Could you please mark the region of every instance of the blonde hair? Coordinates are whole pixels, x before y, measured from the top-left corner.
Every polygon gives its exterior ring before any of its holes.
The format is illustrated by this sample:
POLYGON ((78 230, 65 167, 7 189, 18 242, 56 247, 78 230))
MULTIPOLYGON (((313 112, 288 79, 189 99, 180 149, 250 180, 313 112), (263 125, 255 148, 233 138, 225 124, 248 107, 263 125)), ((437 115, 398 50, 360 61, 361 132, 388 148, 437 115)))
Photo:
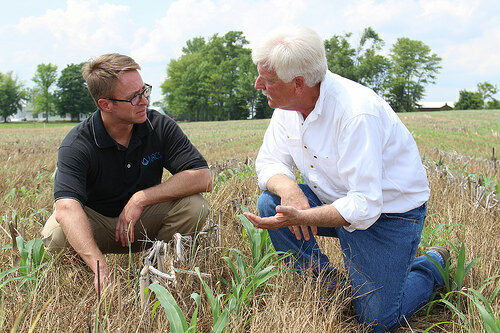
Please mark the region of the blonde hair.
POLYGON ((260 65, 269 70, 273 70, 282 81, 289 82, 296 77, 300 76, 304 78, 306 84, 311 87, 322 81, 327 70, 327 63, 324 42, 316 32, 308 28, 300 26, 292 26, 278 28, 267 35, 252 51, 252 57, 253 61, 256 65, 260 65))
POLYGON ((82 68, 82 75, 87 84, 88 89, 97 106, 99 107, 97 101, 102 98, 111 98, 118 78, 121 74, 127 71, 136 70, 140 69, 140 67, 131 57, 115 53, 111 53, 102 55, 84 64, 82 68))

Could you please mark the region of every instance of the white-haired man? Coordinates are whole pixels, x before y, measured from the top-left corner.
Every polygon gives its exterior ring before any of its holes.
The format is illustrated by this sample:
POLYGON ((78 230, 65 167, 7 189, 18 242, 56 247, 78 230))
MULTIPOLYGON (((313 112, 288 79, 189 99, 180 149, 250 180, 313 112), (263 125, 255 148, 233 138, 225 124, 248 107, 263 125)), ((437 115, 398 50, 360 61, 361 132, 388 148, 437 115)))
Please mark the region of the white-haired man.
MULTIPOLYGON (((437 268, 426 256, 415 258, 426 213, 426 205, 430 192, 427 177, 415 142, 409 132, 387 103, 370 89, 328 71, 323 40, 313 31, 301 26, 273 32, 253 50, 253 60, 260 72, 254 86, 267 96, 269 106, 276 109, 266 133, 256 161, 259 185, 265 191, 258 200, 259 216, 249 213, 244 213, 257 227, 267 229, 276 250, 296 252, 295 265, 300 270, 310 267, 317 273, 336 272, 319 248, 313 235, 338 237, 354 296, 353 305, 360 322, 371 323, 376 331, 389 330, 399 326, 403 317, 408 317, 428 301, 435 288, 444 282, 437 268), (306 184, 296 184, 293 169, 294 164, 300 171, 306 184)), ((443 266, 450 254, 443 247, 435 247, 427 254, 443 266)))

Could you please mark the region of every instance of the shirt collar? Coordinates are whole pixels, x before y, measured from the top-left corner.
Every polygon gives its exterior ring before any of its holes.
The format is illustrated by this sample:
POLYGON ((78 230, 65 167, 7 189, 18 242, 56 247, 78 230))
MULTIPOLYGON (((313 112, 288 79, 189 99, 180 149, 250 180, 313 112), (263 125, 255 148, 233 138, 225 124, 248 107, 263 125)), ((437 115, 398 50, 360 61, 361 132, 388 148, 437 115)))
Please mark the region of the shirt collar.
POLYGON ((306 120, 306 121, 310 122, 316 120, 322 114, 324 101, 326 95, 327 85, 326 81, 328 80, 330 71, 327 71, 320 85, 320 93, 316 102, 315 106, 313 110, 308 116, 306 120))
MULTIPOLYGON (((91 122, 92 128, 92 133, 94 140, 96 144, 99 148, 107 148, 112 147, 118 145, 107 132, 101 118, 101 112, 102 111, 98 110, 93 113, 91 122)), ((149 119, 149 113, 148 111, 146 122, 139 124, 134 124, 131 141, 134 137, 141 138, 149 134, 154 128, 149 119)))

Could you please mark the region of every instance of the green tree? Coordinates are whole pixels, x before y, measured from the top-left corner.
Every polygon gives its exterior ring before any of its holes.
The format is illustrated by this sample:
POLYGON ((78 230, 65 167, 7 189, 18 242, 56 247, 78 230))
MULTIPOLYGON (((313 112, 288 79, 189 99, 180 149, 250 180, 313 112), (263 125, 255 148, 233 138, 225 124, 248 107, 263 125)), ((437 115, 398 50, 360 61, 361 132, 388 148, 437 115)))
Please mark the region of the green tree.
POLYGON ((494 98, 492 98, 492 100, 487 102, 486 106, 484 107, 487 109, 500 109, 500 101, 494 98))
POLYGON ((254 118, 258 119, 262 119, 271 118, 273 113, 273 109, 269 107, 267 98, 263 94, 259 94, 257 98, 257 100, 255 108, 255 114, 254 118))
POLYGON ((355 61, 356 51, 350 44, 349 39, 352 35, 352 33, 347 33, 343 35, 335 35, 324 42, 328 67, 332 72, 352 80, 356 81, 358 80, 355 68, 355 61))
POLYGON ((57 66, 52 64, 46 64, 42 63, 37 66, 37 70, 32 80, 35 82, 36 86, 33 90, 32 98, 33 98, 32 102, 34 107, 35 115, 43 112, 45 113, 45 122, 48 122, 49 115, 54 113, 56 102, 56 98, 54 94, 51 89, 57 78, 57 66))
POLYGON ((484 103, 483 107, 489 109, 496 109, 500 107, 500 101, 494 98, 494 95, 497 94, 498 90, 497 86, 485 81, 486 82, 478 83, 477 85, 477 89, 479 93, 480 93, 484 103))
POLYGON ((364 30, 357 49, 357 66, 356 71, 358 82, 369 87, 378 93, 382 93, 384 88, 387 77, 387 73, 390 66, 389 59, 382 55, 378 54, 381 50, 384 44, 383 40, 379 36, 370 26, 364 30))
POLYGON ((420 41, 407 38, 399 38, 392 48, 390 54, 391 64, 389 73, 389 77, 386 83, 386 98, 396 112, 409 111, 415 110, 418 102, 424 96, 426 84, 435 83, 436 76, 439 71, 441 58, 431 51, 430 47, 420 41))
POLYGON ((455 105, 455 109, 460 110, 482 109, 484 105, 484 100, 482 94, 479 92, 473 92, 465 90, 460 90, 459 95, 459 99, 457 103, 455 105))
POLYGON ((26 93, 23 88, 23 84, 17 81, 19 80, 13 77, 13 73, 11 71, 4 74, 0 72, 0 114, 6 123, 8 117, 17 113, 17 111, 22 109, 22 101, 26 99, 26 93))
POLYGON ((349 41, 352 37, 352 33, 347 33, 343 35, 335 35, 324 42, 328 66, 331 71, 342 76, 360 83, 371 88, 380 94, 383 90, 389 64, 389 60, 382 55, 378 54, 384 45, 383 41, 377 33, 370 27, 364 29, 364 30, 357 47, 352 47, 349 41))
POLYGON ((183 49, 184 54, 180 58, 171 60, 167 68, 167 78, 161 86, 168 113, 177 119, 184 119, 192 121, 213 120, 246 119, 255 105, 257 93, 253 87, 257 72, 252 62, 250 49, 244 47, 249 43, 240 31, 231 31, 222 36, 214 35, 207 41, 201 36, 188 41, 183 49))
POLYGON ((70 114, 72 121, 80 121, 80 114, 91 114, 96 108, 95 103, 91 97, 81 73, 81 69, 84 63, 78 64, 70 64, 60 72, 61 74, 57 82, 58 90, 56 90, 55 95, 57 99, 57 110, 60 115, 70 114))

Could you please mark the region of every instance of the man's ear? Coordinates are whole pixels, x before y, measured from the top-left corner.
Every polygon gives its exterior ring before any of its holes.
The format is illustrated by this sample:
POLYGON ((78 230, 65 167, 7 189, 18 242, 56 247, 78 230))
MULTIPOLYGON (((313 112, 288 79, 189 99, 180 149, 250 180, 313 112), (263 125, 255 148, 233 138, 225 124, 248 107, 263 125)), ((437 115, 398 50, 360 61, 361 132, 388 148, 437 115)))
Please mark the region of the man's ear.
POLYGON ((97 102, 101 110, 105 112, 110 112, 111 106, 111 101, 102 98, 97 101, 97 102))
POLYGON ((298 94, 302 94, 303 90, 304 92, 305 85, 305 81, 303 77, 299 76, 293 79, 295 87, 295 93, 298 94))

